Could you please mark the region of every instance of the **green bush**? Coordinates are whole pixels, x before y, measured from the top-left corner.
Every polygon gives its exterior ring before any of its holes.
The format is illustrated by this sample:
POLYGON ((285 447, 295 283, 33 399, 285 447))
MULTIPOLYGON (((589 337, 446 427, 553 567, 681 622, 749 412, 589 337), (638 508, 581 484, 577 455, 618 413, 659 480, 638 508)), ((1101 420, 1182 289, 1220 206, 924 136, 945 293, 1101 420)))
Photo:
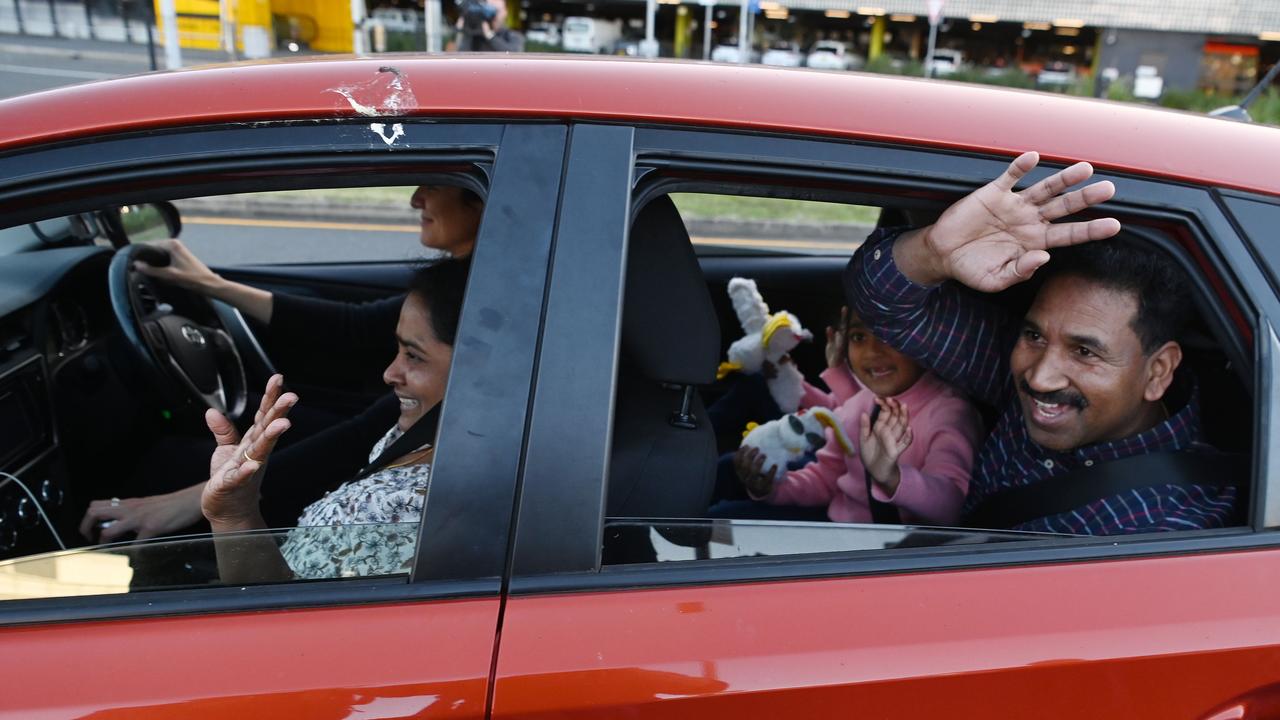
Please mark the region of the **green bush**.
POLYGON ((867 72, 883 74, 913 76, 923 76, 923 64, 917 61, 891 57, 886 55, 881 56, 868 61, 863 69, 867 72))
POLYGON ((979 69, 967 69, 961 70, 947 77, 947 79, 965 82, 1017 88, 1029 89, 1035 87, 1035 79, 1016 68, 1007 68, 996 72, 991 72, 979 69))
POLYGON ((1266 90, 1253 104, 1248 110, 1255 122, 1263 123, 1280 126, 1280 89, 1272 87, 1266 90))

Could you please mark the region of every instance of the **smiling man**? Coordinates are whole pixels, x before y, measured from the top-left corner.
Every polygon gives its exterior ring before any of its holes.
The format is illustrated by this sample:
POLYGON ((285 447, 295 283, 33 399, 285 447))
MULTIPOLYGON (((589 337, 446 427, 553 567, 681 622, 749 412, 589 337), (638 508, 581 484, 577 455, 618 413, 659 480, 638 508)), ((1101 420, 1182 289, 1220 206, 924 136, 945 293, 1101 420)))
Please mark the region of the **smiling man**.
POLYGON ((1090 177, 1093 168, 1081 162, 1017 193, 1013 186, 1039 162, 1034 152, 1017 157, 1002 176, 953 205, 932 226, 906 231, 888 229, 872 235, 851 260, 845 280, 849 302, 882 339, 998 409, 1000 419, 979 454, 965 510, 991 519, 990 506, 1015 498, 1053 510, 1006 522, 1015 529, 1080 534, 1107 534, 1220 527, 1230 523, 1236 498, 1233 487, 1185 475, 1167 478, 1144 467, 1115 482, 1115 474, 1101 483, 1098 466, 1125 458, 1181 452, 1197 446, 1200 420, 1193 386, 1176 372, 1183 356, 1176 333, 1189 311, 1185 280, 1167 257, 1120 240, 1107 240, 1121 229, 1114 218, 1054 225, 1052 221, 1112 198, 1115 189, 1108 181, 1064 192, 1090 177), (1036 276, 1043 281, 1021 322, 958 286, 996 293, 1036 276), (1063 505, 1063 484, 1107 489, 1063 505))

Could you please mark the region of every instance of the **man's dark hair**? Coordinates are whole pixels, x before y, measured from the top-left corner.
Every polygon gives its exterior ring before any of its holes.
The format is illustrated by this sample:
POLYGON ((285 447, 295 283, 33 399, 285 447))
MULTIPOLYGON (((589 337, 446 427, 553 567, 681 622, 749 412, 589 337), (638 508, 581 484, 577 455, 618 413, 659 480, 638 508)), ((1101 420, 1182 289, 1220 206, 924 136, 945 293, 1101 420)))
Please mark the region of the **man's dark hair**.
POLYGON ((1073 276, 1094 282, 1106 288, 1134 294, 1138 308, 1131 325, 1148 355, 1168 341, 1178 340, 1190 315, 1191 307, 1188 278, 1164 252, 1123 239, 1090 242, 1054 251, 1044 277, 1073 276))
POLYGON ((459 259, 444 259, 416 270, 409 283, 408 292, 421 300, 428 307, 433 333, 439 341, 453 347, 455 343, 470 262, 469 258, 459 259))

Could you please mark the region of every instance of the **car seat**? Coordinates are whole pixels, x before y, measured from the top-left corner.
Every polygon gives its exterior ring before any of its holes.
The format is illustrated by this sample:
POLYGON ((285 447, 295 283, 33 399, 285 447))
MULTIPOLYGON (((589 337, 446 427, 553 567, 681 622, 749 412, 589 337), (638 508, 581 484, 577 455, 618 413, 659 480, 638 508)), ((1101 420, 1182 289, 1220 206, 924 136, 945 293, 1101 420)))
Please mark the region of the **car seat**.
POLYGON ((713 490, 716 459, 714 435, 697 387, 713 382, 719 358, 719 326, 707 287, 684 225, 671 199, 665 196, 652 201, 637 214, 630 234, 625 281, 620 352, 606 509, 607 517, 703 517, 713 490))

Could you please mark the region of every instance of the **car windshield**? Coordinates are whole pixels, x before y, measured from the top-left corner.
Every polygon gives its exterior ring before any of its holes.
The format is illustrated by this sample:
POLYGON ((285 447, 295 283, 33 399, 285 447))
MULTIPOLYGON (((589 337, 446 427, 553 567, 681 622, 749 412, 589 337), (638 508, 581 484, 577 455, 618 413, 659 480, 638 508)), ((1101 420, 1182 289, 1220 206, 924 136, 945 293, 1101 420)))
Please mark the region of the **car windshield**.
POLYGON ((565 32, 581 33, 590 31, 591 27, 588 21, 581 19, 570 19, 565 21, 564 26, 565 32))

